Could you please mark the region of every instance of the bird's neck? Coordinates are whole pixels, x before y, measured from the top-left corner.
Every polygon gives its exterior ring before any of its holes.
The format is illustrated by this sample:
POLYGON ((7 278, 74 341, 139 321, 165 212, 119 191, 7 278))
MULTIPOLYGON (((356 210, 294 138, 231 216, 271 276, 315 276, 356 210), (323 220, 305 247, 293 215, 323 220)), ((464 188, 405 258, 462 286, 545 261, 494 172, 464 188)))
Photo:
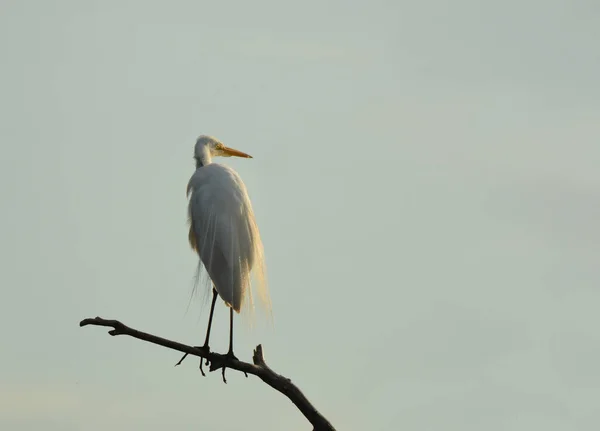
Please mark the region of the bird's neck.
POLYGON ((200 155, 196 157, 196 168, 199 168, 207 165, 211 163, 212 161, 212 157, 211 157, 209 149, 205 147, 202 151, 200 155))

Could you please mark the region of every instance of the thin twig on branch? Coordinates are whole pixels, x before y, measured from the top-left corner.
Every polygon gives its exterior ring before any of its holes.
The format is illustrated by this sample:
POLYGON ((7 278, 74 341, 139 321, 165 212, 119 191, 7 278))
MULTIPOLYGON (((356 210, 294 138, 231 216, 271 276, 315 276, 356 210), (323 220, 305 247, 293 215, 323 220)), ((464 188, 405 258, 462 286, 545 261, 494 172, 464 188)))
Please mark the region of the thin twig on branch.
POLYGON ((80 322, 80 327, 91 325, 109 327, 114 328, 108 332, 111 336, 122 335, 127 335, 138 339, 202 358, 210 361, 210 371, 228 368, 257 376, 270 386, 288 397, 314 427, 314 431, 336 431, 333 427, 312 405, 299 388, 294 385, 290 379, 276 373, 266 365, 263 354, 262 346, 258 345, 255 349, 253 355, 253 364, 248 363, 234 359, 222 354, 211 352, 199 347, 195 347, 183 344, 130 328, 117 320, 109 320, 98 317, 85 319, 80 322))

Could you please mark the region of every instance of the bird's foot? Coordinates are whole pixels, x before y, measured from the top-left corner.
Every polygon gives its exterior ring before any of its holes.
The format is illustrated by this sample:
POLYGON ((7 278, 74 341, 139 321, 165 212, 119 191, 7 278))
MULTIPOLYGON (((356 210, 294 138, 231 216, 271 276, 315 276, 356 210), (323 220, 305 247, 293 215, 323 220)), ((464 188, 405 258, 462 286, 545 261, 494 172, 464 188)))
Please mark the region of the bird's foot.
MULTIPOLYGON (((203 369, 203 362, 205 359, 205 365, 209 366, 210 365, 210 361, 209 360, 204 358, 200 358, 199 369, 202 375, 202 376, 206 376, 206 375, 203 369)), ((207 346, 201 346, 208 352, 210 352, 210 348, 207 346)))
MULTIPOLYGON (((225 361, 229 361, 234 360, 239 361, 239 360, 234 354, 232 350, 231 350, 224 356, 225 361)), ((225 371, 227 367, 223 364, 222 371, 222 377, 223 381, 225 384, 227 383, 225 375, 225 371)), ((246 372, 243 372, 247 379, 248 376, 246 372)))
MULTIPOLYGON (((205 373, 203 369, 203 361, 206 359, 201 357, 199 367, 201 374, 202 372, 202 376, 205 376, 205 373)), ((210 352, 210 350, 209 346, 205 345, 203 346, 195 346, 193 347, 207 351, 205 352, 210 352)), ((183 361, 188 355, 186 352, 183 356, 175 365, 176 366, 180 365, 183 361)), ((210 362, 207 358, 206 360, 206 364, 207 366, 211 363, 210 362)))
POLYGON ((230 350, 225 356, 226 359, 229 360, 234 360, 239 361, 239 360, 234 354, 232 350, 230 350))

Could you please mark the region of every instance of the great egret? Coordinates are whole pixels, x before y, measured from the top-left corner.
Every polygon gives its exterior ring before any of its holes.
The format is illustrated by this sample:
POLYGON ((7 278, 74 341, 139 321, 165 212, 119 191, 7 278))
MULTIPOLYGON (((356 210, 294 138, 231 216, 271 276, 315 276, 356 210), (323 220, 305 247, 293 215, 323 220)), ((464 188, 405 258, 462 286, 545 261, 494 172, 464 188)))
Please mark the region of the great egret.
MULTIPOLYGON (((233 311, 240 313, 242 307, 248 308, 252 313, 254 305, 252 293, 251 273, 254 269, 254 279, 261 301, 270 310, 270 301, 266 283, 263 247, 247 190, 240 176, 232 168, 211 162, 215 156, 252 158, 249 154, 227 147, 215 137, 202 135, 196 140, 194 156, 196 163, 196 169, 187 186, 186 194, 190 196, 188 208, 189 220, 189 243, 200 259, 199 270, 203 267, 207 272, 213 285, 213 294, 206 336, 203 348, 209 349, 209 340, 214 309, 218 294, 230 309, 230 331, 228 356, 234 359, 233 348, 233 311)), ((201 358, 200 369, 204 375, 201 358)))

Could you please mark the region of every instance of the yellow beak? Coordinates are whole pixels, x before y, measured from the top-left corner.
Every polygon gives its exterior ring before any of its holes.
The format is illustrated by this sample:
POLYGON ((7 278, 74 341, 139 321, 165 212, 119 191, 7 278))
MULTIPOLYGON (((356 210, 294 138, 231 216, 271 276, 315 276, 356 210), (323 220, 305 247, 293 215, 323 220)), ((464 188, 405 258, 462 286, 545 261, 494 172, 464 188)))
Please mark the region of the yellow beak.
POLYGON ((229 157, 232 156, 246 158, 253 158, 250 155, 235 149, 227 147, 223 147, 221 150, 223 156, 229 157))

